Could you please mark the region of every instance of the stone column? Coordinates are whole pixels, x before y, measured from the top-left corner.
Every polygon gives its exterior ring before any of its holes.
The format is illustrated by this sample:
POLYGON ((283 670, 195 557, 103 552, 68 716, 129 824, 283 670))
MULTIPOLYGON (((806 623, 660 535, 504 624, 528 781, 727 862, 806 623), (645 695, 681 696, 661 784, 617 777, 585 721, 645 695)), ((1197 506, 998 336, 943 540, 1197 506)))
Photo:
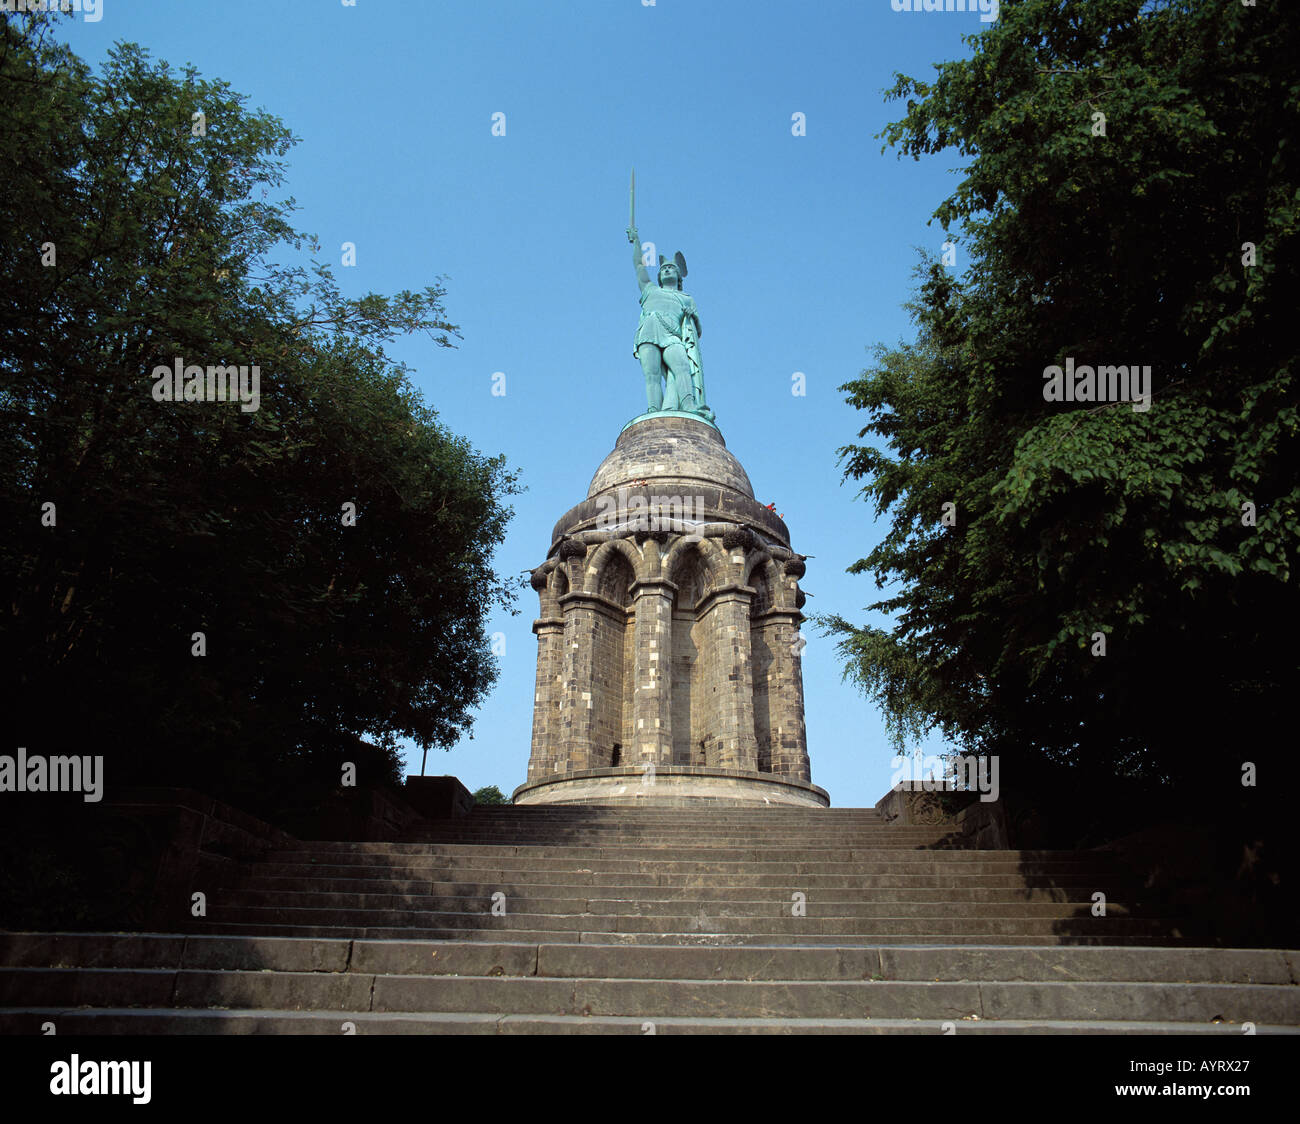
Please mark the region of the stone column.
POLYGON ((706 663, 705 683, 710 691, 714 708, 714 725, 719 746, 719 765, 725 767, 757 772, 757 747, 754 725, 751 639, 749 617, 753 590, 744 585, 726 585, 707 595, 699 610, 699 618, 709 621, 710 651, 705 655, 706 663))
POLYGON ((811 782, 806 740, 801 652, 797 648, 798 628, 804 616, 796 609, 776 608, 761 616, 761 626, 770 643, 772 663, 769 675, 769 703, 771 718, 771 769, 774 774, 811 782))
POLYGON ((593 687, 596 619, 597 611, 590 603, 590 599, 580 593, 571 593, 558 600, 563 612, 561 705, 559 712, 561 757, 568 772, 589 768, 593 733, 594 703, 593 687))
POLYGON ((633 744, 629 747, 626 764, 639 766, 649 761, 658 765, 672 763, 673 741, 671 720, 672 658, 672 609, 675 586, 665 579, 653 579, 634 583, 631 591, 635 604, 633 682, 623 687, 632 691, 633 709, 633 744))
POLYGON ((529 782, 554 774, 560 758, 559 713, 562 686, 564 619, 559 616, 545 616, 533 622, 533 630, 538 638, 538 648, 532 742, 528 773, 529 782))

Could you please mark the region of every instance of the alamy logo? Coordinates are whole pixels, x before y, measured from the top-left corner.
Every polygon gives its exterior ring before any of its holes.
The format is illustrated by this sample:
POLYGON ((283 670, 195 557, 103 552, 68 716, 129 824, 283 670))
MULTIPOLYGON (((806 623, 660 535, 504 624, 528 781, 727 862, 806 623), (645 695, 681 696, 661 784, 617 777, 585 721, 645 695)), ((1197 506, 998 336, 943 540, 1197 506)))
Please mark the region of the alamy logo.
POLYGON ((183 358, 177 357, 171 367, 160 365, 154 368, 152 376, 155 380, 151 396, 158 402, 200 401, 207 402, 239 401, 242 412, 256 412, 260 404, 260 366, 212 365, 185 365, 183 358))
POLYGON ((1087 365, 1076 366, 1073 357, 1066 357, 1065 366, 1047 366, 1043 372, 1043 378, 1048 380, 1043 389, 1044 400, 1050 402, 1133 402, 1133 412, 1147 412, 1151 403, 1151 366, 1102 365, 1095 368, 1087 365))
POLYGON ((616 497, 606 494, 597 500, 599 510, 596 525, 599 530, 624 532, 647 531, 692 530, 704 520, 704 496, 669 496, 630 494, 628 487, 620 487, 616 497))
POLYGON ((918 750, 909 758, 897 754, 890 761, 895 770, 891 779, 891 789, 896 792, 906 788, 923 791, 979 791, 981 802, 996 802, 1000 793, 998 756, 952 755, 922 755, 918 750))
POLYGON ((891 0, 891 9, 896 12, 980 12, 980 22, 990 23, 997 20, 1000 13, 1000 0, 891 0))
POLYGON ((103 756, 54 756, 28 755, 24 747, 19 747, 16 756, 0 755, 0 792, 82 792, 84 802, 97 804, 103 797, 103 756))
POLYGON ((80 1055, 73 1053, 68 1061, 56 1061, 51 1064, 50 1092, 54 1095, 130 1095, 136 1104, 148 1104, 151 1099, 151 1061, 104 1061, 80 1060, 80 1055))
POLYGON ((21 13, 26 12, 41 12, 54 11, 66 13, 81 12, 86 23, 99 22, 103 17, 102 0, 0 0, 0 11, 21 13))

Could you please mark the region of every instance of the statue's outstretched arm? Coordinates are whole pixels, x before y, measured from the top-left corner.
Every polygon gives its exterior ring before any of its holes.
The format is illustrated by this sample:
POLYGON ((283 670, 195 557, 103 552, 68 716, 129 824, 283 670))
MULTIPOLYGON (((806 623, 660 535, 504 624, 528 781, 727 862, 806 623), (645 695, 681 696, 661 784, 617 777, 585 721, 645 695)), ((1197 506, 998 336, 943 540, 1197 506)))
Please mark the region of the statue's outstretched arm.
POLYGON ((634 226, 629 232, 633 247, 633 261, 639 285, 642 290, 652 282, 643 262, 643 253, 638 232, 634 226))

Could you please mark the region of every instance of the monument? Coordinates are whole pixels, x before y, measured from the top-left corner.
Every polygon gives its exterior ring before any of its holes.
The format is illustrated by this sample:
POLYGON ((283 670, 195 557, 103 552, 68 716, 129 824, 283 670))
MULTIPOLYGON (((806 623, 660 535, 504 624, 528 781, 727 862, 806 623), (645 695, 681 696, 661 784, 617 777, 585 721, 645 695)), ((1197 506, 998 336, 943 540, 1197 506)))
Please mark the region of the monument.
POLYGON ((681 287, 687 272, 683 255, 660 261, 657 284, 648 273, 634 222, 634 180, 629 228, 642 308, 633 346, 645 379, 648 410, 627 423, 592 479, 586 498, 558 519, 546 559, 530 577, 540 601, 534 720, 527 781, 514 792, 516 804, 568 803, 674 805, 712 802, 826 807, 829 795, 811 783, 804 719, 800 626, 805 557, 793 551, 784 519, 756 501, 747 473, 728 449, 704 396, 699 309, 681 287))

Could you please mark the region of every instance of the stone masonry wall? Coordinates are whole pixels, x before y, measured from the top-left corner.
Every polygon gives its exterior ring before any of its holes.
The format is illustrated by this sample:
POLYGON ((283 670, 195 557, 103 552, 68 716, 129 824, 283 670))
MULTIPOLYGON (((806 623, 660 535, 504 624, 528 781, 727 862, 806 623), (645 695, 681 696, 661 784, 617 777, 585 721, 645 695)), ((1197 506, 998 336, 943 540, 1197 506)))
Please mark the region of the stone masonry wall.
POLYGON ((538 635, 538 666, 530 781, 576 770, 611 767, 616 745, 621 766, 678 764, 766 772, 806 781, 810 779, 803 713, 802 675, 796 640, 802 615, 793 603, 798 594, 796 578, 779 574, 769 545, 740 536, 724 547, 721 533, 695 541, 680 533, 665 533, 661 541, 629 535, 591 544, 566 540, 567 558, 557 554, 535 573, 544 615, 533 626, 538 635), (626 607, 611 601, 607 568, 626 566, 635 561, 626 607), (754 604, 770 606, 755 616, 754 604), (561 585, 571 591, 555 597, 561 585))
POLYGON ((529 781, 542 781, 592 769, 663 767, 709 768, 809 782, 799 636, 804 558, 791 550, 783 518, 756 502, 747 476, 717 431, 701 422, 676 417, 639 421, 621 432, 614 450, 599 467, 586 499, 559 520, 547 560, 533 572, 532 583, 539 595, 538 662, 529 781))

